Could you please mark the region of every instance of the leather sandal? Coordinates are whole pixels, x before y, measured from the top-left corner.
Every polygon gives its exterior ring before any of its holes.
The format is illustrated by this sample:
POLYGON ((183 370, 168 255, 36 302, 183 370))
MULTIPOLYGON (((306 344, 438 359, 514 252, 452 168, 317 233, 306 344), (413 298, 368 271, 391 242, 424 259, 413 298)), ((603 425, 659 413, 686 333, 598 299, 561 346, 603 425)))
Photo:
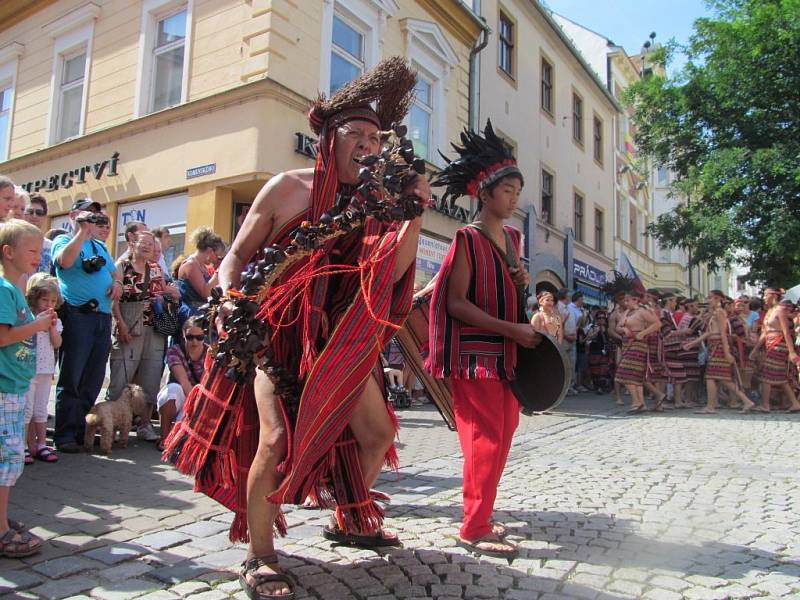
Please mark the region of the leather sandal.
POLYGON ((250 600, 295 600, 295 583, 287 573, 260 573, 254 572, 263 566, 278 565, 278 558, 276 554, 272 554, 247 559, 243 562, 239 577, 240 586, 250 600), (264 592, 258 592, 257 587, 270 582, 282 583, 290 590, 290 594, 272 594, 264 592), (253 584, 248 583, 247 578, 248 574, 252 578, 253 584))
POLYGON ((490 557, 507 559, 510 562, 519 556, 519 550, 517 546, 503 539, 495 534, 491 533, 474 541, 470 541, 458 538, 459 545, 471 553, 490 557), (481 547, 481 544, 491 544, 505 546, 509 550, 491 550, 481 547))
POLYGON ((0 557, 17 558, 22 558, 30 556, 37 553, 41 550, 42 543, 42 539, 34 535, 27 531, 19 531, 10 527, 7 532, 0 538, 0 557))
POLYGON ((351 534, 345 533, 337 527, 332 525, 326 525, 323 529, 323 537, 328 540, 336 543, 363 548, 392 547, 402 545, 398 537, 387 537, 382 529, 377 530, 374 534, 363 535, 359 534, 351 534))

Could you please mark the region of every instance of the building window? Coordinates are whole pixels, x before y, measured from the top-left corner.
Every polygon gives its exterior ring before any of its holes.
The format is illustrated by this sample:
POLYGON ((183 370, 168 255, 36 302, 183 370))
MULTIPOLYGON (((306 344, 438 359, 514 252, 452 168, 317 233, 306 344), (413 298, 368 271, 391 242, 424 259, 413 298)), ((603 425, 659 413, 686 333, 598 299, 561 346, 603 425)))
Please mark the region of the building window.
POLYGON ((576 241, 583 242, 584 240, 584 197, 578 193, 574 193, 574 233, 576 241))
POLYGON ((181 103, 183 87, 183 75, 185 52, 187 12, 185 8, 175 13, 158 20, 156 28, 156 39, 153 50, 153 74, 151 112, 155 112, 181 103))
POLYGON ((422 75, 418 75, 417 83, 415 89, 415 97, 409 113, 409 137, 414 143, 415 154, 430 162, 431 156, 432 122, 433 108, 432 86, 422 75))
POLYGON ((636 207, 631 203, 629 214, 629 227, 630 243, 634 248, 639 249, 640 247, 640 243, 638 233, 638 211, 636 207))
POLYGON ((573 92, 572 110, 573 132, 573 139, 577 142, 581 144, 583 143, 583 102, 580 96, 573 92))
POLYGON ((444 148, 448 145, 447 128, 447 90, 452 71, 459 63, 458 57, 438 24, 429 21, 407 18, 402 21, 402 29, 406 37, 409 61, 418 74, 414 100, 410 108, 406 122, 408 126, 410 139, 414 142, 416 154, 431 163, 443 166, 442 158, 436 153, 437 148, 444 148))
POLYGON ((364 34, 348 23, 339 14, 334 14, 333 19, 329 94, 333 95, 337 90, 363 73, 365 69, 365 38, 364 34))
POLYGON ((508 75, 513 77, 514 26, 511 20, 505 14, 501 12, 499 18, 498 34, 499 44, 499 67, 508 75))
POLYGON ((553 175, 546 170, 542 170, 542 186, 541 219, 545 222, 551 225, 553 224, 553 196, 554 192, 553 183, 553 175))
POLYGON ((604 214, 602 210, 595 208, 594 215, 594 227, 595 231, 594 248, 598 253, 604 253, 604 214))
POLYGON ((541 108, 551 115, 553 114, 553 65, 543 58, 541 62, 541 108))
POLYGON ((663 166, 658 167, 657 176, 657 180, 659 185, 666 186, 669 182, 669 173, 667 167, 663 166))
POLYGON ((81 131, 81 121, 83 113, 83 104, 87 56, 85 47, 82 49, 60 57, 60 82, 57 103, 57 114, 56 133, 53 139, 54 143, 66 140, 79 135, 81 131))
POLYGON ((603 163, 603 122, 598 117, 594 117, 593 122, 593 154, 596 161, 601 164, 603 163))
POLYGON ((8 143, 11 121, 11 102, 13 94, 13 87, 8 84, 0 84, 0 161, 5 161, 8 157, 8 143))

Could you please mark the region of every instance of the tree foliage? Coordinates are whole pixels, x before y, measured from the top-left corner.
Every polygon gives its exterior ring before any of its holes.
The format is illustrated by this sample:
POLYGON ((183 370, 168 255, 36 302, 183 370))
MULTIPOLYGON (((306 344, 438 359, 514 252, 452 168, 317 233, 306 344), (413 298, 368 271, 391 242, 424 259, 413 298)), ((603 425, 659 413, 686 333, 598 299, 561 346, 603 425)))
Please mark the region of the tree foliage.
MULTIPOLYGON (((686 51, 689 60, 681 72, 672 77, 649 75, 628 89, 625 100, 635 108, 636 142, 641 151, 677 174, 676 192, 689 199, 651 225, 650 230, 663 245, 691 249, 693 264, 705 263, 713 267, 728 265, 735 259, 750 267, 750 280, 790 286, 800 282, 800 53, 800 0, 716 0, 707 3, 715 10, 715 17, 698 19, 686 51)), ((670 53, 668 48, 655 58, 666 61, 670 53)))

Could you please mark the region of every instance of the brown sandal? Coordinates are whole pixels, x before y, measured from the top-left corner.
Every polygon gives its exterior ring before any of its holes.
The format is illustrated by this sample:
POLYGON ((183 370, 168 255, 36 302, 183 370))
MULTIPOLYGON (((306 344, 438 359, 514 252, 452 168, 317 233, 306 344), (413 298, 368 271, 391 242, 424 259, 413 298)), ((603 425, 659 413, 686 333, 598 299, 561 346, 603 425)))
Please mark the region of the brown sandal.
POLYGON ((27 531, 20 531, 10 528, 0 539, 0 557, 17 558, 21 558, 30 556, 39 552, 43 543, 42 539, 34 535, 27 531))
POLYGON ((239 576, 239 581, 242 588, 247 596, 250 600, 295 600, 295 585, 290 576, 284 573, 261 574, 254 572, 263 566, 278 565, 278 558, 276 554, 271 554, 258 557, 249 558, 242 563, 242 569, 239 576), (290 590, 290 594, 273 594, 257 591, 258 586, 271 582, 282 583, 290 590), (250 585, 247 581, 247 575, 251 576, 254 582, 250 585))

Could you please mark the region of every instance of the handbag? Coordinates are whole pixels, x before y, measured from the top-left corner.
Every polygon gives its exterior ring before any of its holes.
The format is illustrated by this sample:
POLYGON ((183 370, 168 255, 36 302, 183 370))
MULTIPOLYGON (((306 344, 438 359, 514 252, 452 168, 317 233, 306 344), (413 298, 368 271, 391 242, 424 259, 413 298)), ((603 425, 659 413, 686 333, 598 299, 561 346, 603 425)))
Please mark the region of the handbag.
POLYGON ((165 336, 170 336, 175 337, 180 333, 178 316, 179 304, 166 295, 162 296, 161 311, 153 310, 153 323, 155 330, 165 336))

